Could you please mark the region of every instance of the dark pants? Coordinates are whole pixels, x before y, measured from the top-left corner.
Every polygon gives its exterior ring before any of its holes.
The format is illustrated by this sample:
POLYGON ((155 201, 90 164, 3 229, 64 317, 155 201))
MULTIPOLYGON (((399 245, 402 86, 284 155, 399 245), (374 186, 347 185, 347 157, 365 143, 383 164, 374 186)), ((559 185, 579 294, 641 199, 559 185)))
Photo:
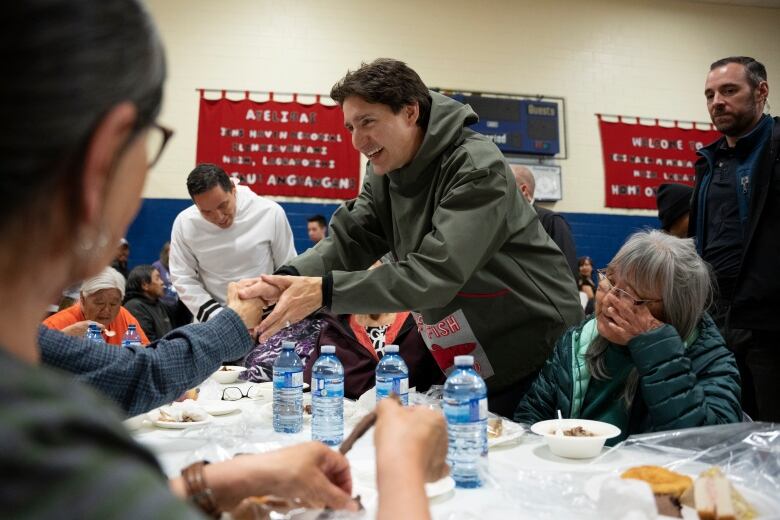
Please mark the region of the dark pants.
POLYGON ((731 328, 728 322, 727 306, 720 306, 714 317, 728 348, 734 353, 740 374, 742 391, 742 408, 754 421, 780 422, 780 331, 764 331, 731 328))
POLYGON ((521 399, 530 388, 538 375, 538 371, 536 371, 499 392, 489 392, 488 399, 488 407, 489 411, 512 420, 516 409, 521 399))

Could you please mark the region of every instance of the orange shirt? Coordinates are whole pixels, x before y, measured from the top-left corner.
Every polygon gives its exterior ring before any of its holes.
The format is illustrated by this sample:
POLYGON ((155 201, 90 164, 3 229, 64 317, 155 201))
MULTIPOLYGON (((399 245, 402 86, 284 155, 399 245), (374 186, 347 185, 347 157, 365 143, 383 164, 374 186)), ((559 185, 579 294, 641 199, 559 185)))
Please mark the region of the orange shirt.
MULTIPOLYGON (((130 324, 136 325, 136 329, 144 346, 150 343, 138 321, 129 311, 122 306, 119 311, 116 318, 110 323, 107 329, 116 332, 115 336, 110 337, 103 335, 104 340, 109 344, 121 346, 122 337, 130 324)), ((61 330, 78 322, 86 320, 80 304, 77 302, 70 307, 56 313, 44 320, 42 324, 52 329, 61 330)))

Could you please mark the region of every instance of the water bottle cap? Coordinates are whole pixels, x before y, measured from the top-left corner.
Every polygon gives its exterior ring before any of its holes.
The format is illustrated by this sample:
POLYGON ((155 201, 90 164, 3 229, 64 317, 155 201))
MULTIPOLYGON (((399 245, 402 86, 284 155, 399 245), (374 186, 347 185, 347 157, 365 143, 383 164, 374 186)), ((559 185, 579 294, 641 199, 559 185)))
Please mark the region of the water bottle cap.
POLYGON ((335 346, 331 345, 323 345, 321 348, 321 353, 324 354, 335 354, 336 348, 335 346))
POLYGON ((399 351, 399 345, 389 344, 385 346, 385 353, 398 353, 399 351))
POLYGON ((470 355, 462 355, 454 357, 454 362, 456 366, 467 366, 471 367, 474 363, 474 357, 470 355))
POLYGON ((285 350, 293 350, 295 347, 295 342, 291 341, 283 341, 282 344, 282 349, 285 350))

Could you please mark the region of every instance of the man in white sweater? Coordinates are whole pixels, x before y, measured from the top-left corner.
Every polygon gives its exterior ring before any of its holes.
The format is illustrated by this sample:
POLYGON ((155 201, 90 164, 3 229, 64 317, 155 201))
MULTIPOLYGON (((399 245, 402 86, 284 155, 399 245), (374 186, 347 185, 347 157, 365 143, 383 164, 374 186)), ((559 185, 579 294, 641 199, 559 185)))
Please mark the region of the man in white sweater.
POLYGON ((181 299, 199 322, 204 322, 218 314, 225 304, 228 283, 273 272, 296 256, 291 229, 283 209, 277 203, 257 195, 247 187, 235 184, 221 168, 212 164, 199 164, 188 176, 187 187, 194 204, 180 213, 173 223, 169 262, 171 279, 181 299))

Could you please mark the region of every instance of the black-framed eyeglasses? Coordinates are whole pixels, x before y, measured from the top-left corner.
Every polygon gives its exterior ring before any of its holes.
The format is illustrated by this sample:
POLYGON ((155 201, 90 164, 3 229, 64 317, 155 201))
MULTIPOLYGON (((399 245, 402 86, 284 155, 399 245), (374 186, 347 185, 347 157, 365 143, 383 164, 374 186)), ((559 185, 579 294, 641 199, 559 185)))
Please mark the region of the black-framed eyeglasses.
POLYGON ((255 386, 249 386, 245 393, 240 387, 232 386, 224 389, 222 395, 221 400, 228 401, 236 401, 244 398, 255 399, 260 393, 260 388, 255 386))
POLYGON ((150 169, 157 163, 163 152, 168 142, 173 135, 174 131, 154 121, 148 128, 146 138, 147 166, 150 169))
POLYGON ((607 293, 613 292, 617 293, 620 298, 625 299, 636 306, 649 304, 650 303, 661 302, 661 299, 638 299, 626 291, 615 286, 609 278, 606 269, 599 269, 597 272, 599 283, 598 288, 603 290, 607 293))

